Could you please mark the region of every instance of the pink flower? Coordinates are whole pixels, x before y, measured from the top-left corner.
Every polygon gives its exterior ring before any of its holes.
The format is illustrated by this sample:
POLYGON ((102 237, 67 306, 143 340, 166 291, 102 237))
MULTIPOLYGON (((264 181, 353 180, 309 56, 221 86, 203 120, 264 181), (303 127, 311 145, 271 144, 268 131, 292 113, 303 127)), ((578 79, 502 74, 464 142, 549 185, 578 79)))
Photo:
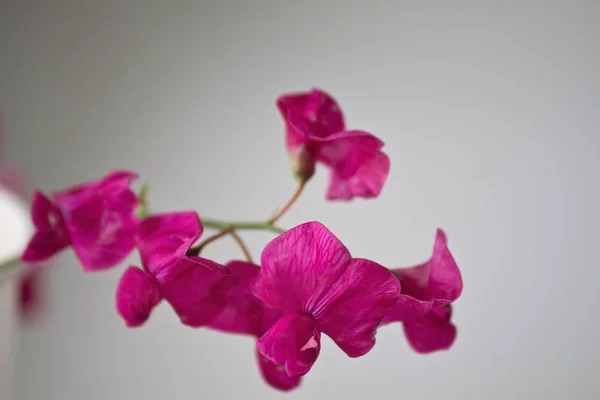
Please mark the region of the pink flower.
POLYGON ((42 268, 36 267, 28 267, 25 272, 18 277, 17 296, 18 315, 22 321, 29 321, 40 315, 47 300, 45 297, 45 288, 46 278, 42 268))
MULTIPOLYGON (((209 325, 212 329, 230 333, 251 335, 257 339, 267 332, 282 315, 281 311, 271 308, 255 297, 251 290, 260 272, 260 267, 251 263, 240 261, 233 261, 225 265, 239 279, 238 284, 228 292, 227 305, 223 310, 209 325)), ((297 376, 291 377, 286 373, 285 369, 281 368, 257 352, 257 361, 263 379, 273 387, 283 391, 289 391, 300 385, 301 377, 297 376)))
POLYGON ((287 94, 277 99, 277 105, 286 125, 286 146, 290 155, 295 162, 296 174, 304 181, 308 180, 314 172, 314 165, 317 160, 331 168, 331 179, 327 194, 328 200, 350 200, 356 197, 371 198, 377 197, 380 193, 389 173, 390 163, 388 156, 380 150, 385 144, 372 134, 359 130, 345 130, 344 118, 340 107, 330 95, 319 89, 313 89, 309 92, 287 94))
POLYGON ((289 376, 302 376, 309 371, 319 354, 321 333, 326 333, 349 357, 359 357, 367 353, 374 346, 376 329, 380 321, 397 301, 400 291, 400 282, 389 270, 374 262, 363 259, 352 258, 345 246, 326 228, 318 222, 310 222, 298 226, 276 238, 266 246, 262 254, 262 269, 253 289, 254 295, 269 306, 280 310, 283 316, 258 340, 257 349, 263 356, 287 372, 289 376))
POLYGON ((412 348, 419 353, 428 353, 448 349, 453 343, 456 337, 456 327, 450 322, 452 311, 450 304, 460 297, 463 287, 461 273, 447 245, 447 238, 443 230, 437 229, 432 257, 426 262, 415 267, 394 269, 394 273, 398 276, 402 284, 401 294, 397 304, 384 319, 384 323, 402 321, 405 334, 412 348))
POLYGON ((169 303, 178 315, 183 324, 193 327, 206 326, 227 304, 226 291, 237 282, 237 278, 229 273, 228 269, 212 261, 199 257, 186 257, 185 253, 194 242, 201 236, 203 229, 197 214, 193 212, 179 212, 148 217, 139 224, 137 239, 143 266, 143 270, 132 266, 123 273, 116 292, 116 307, 119 314, 130 328, 140 326, 148 319, 153 309, 163 298, 169 303))
POLYGON ((22 256, 22 261, 29 263, 39 263, 45 261, 70 245, 73 249, 85 271, 95 271, 113 267, 122 261, 135 247, 134 237, 138 222, 134 214, 138 201, 136 195, 130 190, 129 185, 136 175, 126 171, 114 171, 98 181, 89 182, 54 194, 51 200, 40 192, 35 192, 32 203, 31 212, 36 231, 22 256))

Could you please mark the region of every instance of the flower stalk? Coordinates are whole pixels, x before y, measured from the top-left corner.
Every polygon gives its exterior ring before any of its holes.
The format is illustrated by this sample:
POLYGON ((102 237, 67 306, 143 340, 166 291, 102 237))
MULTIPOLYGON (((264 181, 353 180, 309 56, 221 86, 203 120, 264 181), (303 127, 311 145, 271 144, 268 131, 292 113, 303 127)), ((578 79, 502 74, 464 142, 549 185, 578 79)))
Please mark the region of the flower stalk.
POLYGON ((261 222, 262 221, 238 222, 226 221, 215 219, 206 218, 202 218, 202 223, 205 228, 222 230, 226 229, 231 226, 235 231, 248 230, 258 230, 269 231, 278 234, 284 233, 286 230, 274 224, 267 221, 261 222))
POLYGON ((267 225, 272 225, 276 223, 293 205, 299 198, 303 192, 306 185, 306 180, 301 180, 296 190, 292 196, 276 214, 267 221, 267 225))

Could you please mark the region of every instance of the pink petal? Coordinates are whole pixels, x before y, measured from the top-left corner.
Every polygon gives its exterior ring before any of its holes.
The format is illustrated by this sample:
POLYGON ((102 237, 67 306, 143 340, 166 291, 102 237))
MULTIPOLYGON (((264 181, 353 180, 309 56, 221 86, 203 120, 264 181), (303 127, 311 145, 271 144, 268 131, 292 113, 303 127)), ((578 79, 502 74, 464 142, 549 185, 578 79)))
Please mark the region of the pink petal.
POLYGON ((34 192, 31 208, 31 215, 36 231, 34 235, 30 240, 21 258, 22 261, 28 263, 37 263, 44 262, 64 249, 70 244, 69 236, 63 218, 58 209, 49 199, 40 192, 34 192))
POLYGON ((232 261, 225 266, 239 279, 236 285, 227 292, 227 305, 219 315, 211 321, 209 326, 214 329, 230 333, 247 334, 259 337, 265 333, 277 320, 281 316, 280 312, 267 306, 260 300, 253 295, 251 289, 260 271, 260 267, 254 264, 242 261, 232 261))
POLYGON ((138 178, 137 174, 133 172, 125 170, 114 170, 108 174, 102 179, 99 181, 98 185, 100 189, 105 190, 113 186, 114 190, 121 191, 128 189, 131 183, 138 178))
POLYGON ((457 333, 456 327, 450 321, 452 312, 450 304, 440 309, 435 309, 420 318, 403 323, 404 331, 409 343, 414 350, 419 353, 429 353, 442 350, 446 350, 450 348, 456 339, 457 333))
POLYGON ((374 347, 377 327, 382 319, 397 302, 400 291, 400 283, 393 273, 384 267, 372 261, 361 259, 353 259, 315 307, 313 314, 318 329, 332 338, 341 349, 350 357, 359 357, 364 355, 374 347))
POLYGON ((351 255, 344 245, 324 226, 317 222, 309 222, 298 226, 282 234, 270 242, 263 251, 261 258, 262 269, 252 292, 267 305, 291 313, 317 311, 323 297, 328 295, 330 289, 344 272, 351 259, 351 255))
POLYGON ((427 262, 414 267, 397 269, 393 271, 401 277, 402 285, 402 294, 410 296, 420 300, 434 301, 436 307, 440 307, 456 300, 462 292, 463 285, 461 273, 447 245, 447 237, 441 229, 437 229, 436 234, 432 257, 427 262))
POLYGON ((287 374, 284 367, 278 366, 257 352, 257 358, 261 374, 264 380, 270 385, 275 388, 285 392, 289 391, 299 386, 301 379, 299 376, 291 377, 287 374))
POLYGON ((186 252, 193 243, 201 236, 203 229, 199 218, 196 212, 179 212, 152 216, 148 217, 140 222, 137 233, 137 241, 144 267, 161 282, 163 279, 163 270, 170 264, 184 257, 186 252))
POLYGON ((19 276, 18 296, 18 307, 19 315, 22 321, 30 320, 38 316, 42 310, 46 300, 43 269, 39 267, 30 267, 25 273, 19 276))
POLYGON ((206 259, 198 257, 186 257, 168 266, 168 270, 163 271, 162 277, 159 282, 165 299, 171 304, 183 324, 193 327, 200 327, 208 324, 227 306, 227 291, 236 285, 238 279, 230 273, 225 267, 206 259))
POLYGON ((136 175, 118 170, 108 175, 102 180, 81 185, 56 194, 55 198, 64 217, 70 234, 73 248, 83 266, 85 271, 94 271, 113 267, 122 261, 135 247, 135 238, 138 222, 135 216, 135 209, 139 203, 135 194, 127 186, 136 175))
POLYGON ((318 145, 317 159, 332 168, 341 179, 348 179, 354 175, 365 163, 373 158, 379 150, 383 147, 384 143, 375 136, 365 131, 354 130, 352 131, 344 131, 336 133, 325 138, 312 138, 318 145))
POLYGON ((310 369, 318 357, 320 350, 320 333, 315 329, 313 321, 310 316, 294 314, 287 314, 279 319, 273 327, 260 338, 257 343, 257 349, 260 354, 278 366, 285 366, 285 370, 289 376, 301 376, 306 374, 310 369))
POLYGON ((116 170, 109 173, 101 179, 96 181, 91 181, 72 186, 68 188, 53 194, 53 197, 65 215, 68 217, 73 209, 77 208, 88 201, 100 191, 111 196, 128 190, 129 186, 137 176, 135 173, 122 170, 116 170))
POLYGON ((116 307, 118 313, 129 327, 137 327, 145 323, 154 308, 158 305, 162 298, 159 287, 153 277, 141 269, 131 266, 123 274, 118 285, 116 293, 116 307))
POLYGON ((384 318, 380 324, 388 324, 392 322, 405 321, 411 320, 427 314, 431 310, 434 305, 432 301, 424 301, 413 298, 413 297, 400 294, 397 304, 393 306, 388 314, 384 318))
POLYGON ((363 163, 353 175, 347 178, 342 177, 336 170, 332 170, 329 187, 326 196, 328 200, 350 200, 356 197, 369 198, 374 198, 379 196, 390 172, 390 161, 388 155, 378 150, 373 157, 363 163))
POLYGON ((317 88, 313 88, 310 92, 289 93, 278 98, 277 106, 286 124, 286 143, 288 151, 292 152, 300 145, 304 144, 307 138, 314 137, 324 137, 338 132, 344 130, 344 118, 341 110, 334 98, 327 93, 317 88))

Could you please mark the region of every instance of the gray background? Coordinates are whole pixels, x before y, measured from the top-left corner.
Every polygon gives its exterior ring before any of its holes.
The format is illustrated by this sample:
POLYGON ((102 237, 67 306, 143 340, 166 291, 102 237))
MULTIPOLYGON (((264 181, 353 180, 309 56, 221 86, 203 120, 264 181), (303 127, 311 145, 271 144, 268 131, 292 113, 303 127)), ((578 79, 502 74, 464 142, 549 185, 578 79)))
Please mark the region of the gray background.
MULTIPOLYGON (((390 267, 422 262, 430 253, 436 226, 444 227, 464 275, 465 289, 454 314, 460 335, 452 351, 423 357, 410 352, 398 324, 380 330, 377 347, 364 358, 350 360, 328 340, 303 387, 288 398, 309 399, 417 398, 422 399, 595 399, 600 397, 599 363, 598 232, 600 195, 599 78, 600 3, 596 1, 203 1, 2 1, 0 8, 0 104, 6 116, 7 158, 21 164, 34 184, 48 191, 99 176, 114 167, 132 168, 152 183, 151 200, 154 210, 198 209, 201 215, 251 219, 268 216, 293 190, 275 98, 283 92, 320 86, 338 97, 351 127, 368 129, 384 139, 393 170, 380 199, 338 205, 323 201, 327 176, 322 169, 292 213, 281 222, 287 227, 313 218, 325 222, 357 256, 372 258, 390 267)), ((252 339, 183 328, 169 308, 162 305, 143 329, 127 330, 114 311, 114 289, 122 269, 85 275, 68 252, 52 267, 50 312, 46 321, 18 333, 17 376, 14 387, 17 400, 182 399, 268 399, 281 397, 261 382, 255 364, 252 339)), ((229 239, 208 249, 207 255, 223 262, 240 254, 229 239)), ((256 256, 271 234, 245 234, 256 256)))

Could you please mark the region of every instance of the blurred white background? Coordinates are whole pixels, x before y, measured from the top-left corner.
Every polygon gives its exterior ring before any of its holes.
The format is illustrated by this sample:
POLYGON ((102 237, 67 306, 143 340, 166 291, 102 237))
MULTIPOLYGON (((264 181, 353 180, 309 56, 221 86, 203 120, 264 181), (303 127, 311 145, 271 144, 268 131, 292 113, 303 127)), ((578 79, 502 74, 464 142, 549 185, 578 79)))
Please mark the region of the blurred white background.
MULTIPOLYGON (((282 224, 288 227, 312 219, 323 221, 357 256, 371 258, 391 267, 414 264, 429 257, 436 227, 444 227, 464 276, 465 290, 454 310, 459 337, 452 351, 425 356, 412 353, 398 324, 380 330, 376 348, 364 358, 350 360, 327 339, 319 360, 291 399, 417 398, 422 399, 600 399, 599 291, 598 236, 600 193, 600 53, 600 3, 596 1, 307 1, 65 1, 1 0, 0 5, 0 104, 6 119, 6 158, 23 166, 33 185, 48 191, 99 177, 114 167, 131 168, 151 183, 150 201, 154 210, 197 209, 201 215, 251 220, 268 216, 294 189, 283 144, 283 124, 273 103, 280 93, 318 86, 332 93, 341 104, 350 127, 367 129, 383 139, 393 164, 390 178, 379 200, 344 204, 324 202, 327 175, 323 169, 282 224)), ((162 305, 142 329, 128 330, 114 311, 114 290, 122 268, 99 274, 84 274, 71 253, 63 254, 51 274, 49 315, 42 324, 19 331, 14 391, 16 400, 194 399, 271 399, 284 397, 261 382, 255 363, 253 339, 182 327, 169 307, 162 305)), ((233 244, 226 239, 205 253, 220 261, 241 257, 233 244)), ((246 235, 257 256, 271 236, 267 233, 246 235)))

